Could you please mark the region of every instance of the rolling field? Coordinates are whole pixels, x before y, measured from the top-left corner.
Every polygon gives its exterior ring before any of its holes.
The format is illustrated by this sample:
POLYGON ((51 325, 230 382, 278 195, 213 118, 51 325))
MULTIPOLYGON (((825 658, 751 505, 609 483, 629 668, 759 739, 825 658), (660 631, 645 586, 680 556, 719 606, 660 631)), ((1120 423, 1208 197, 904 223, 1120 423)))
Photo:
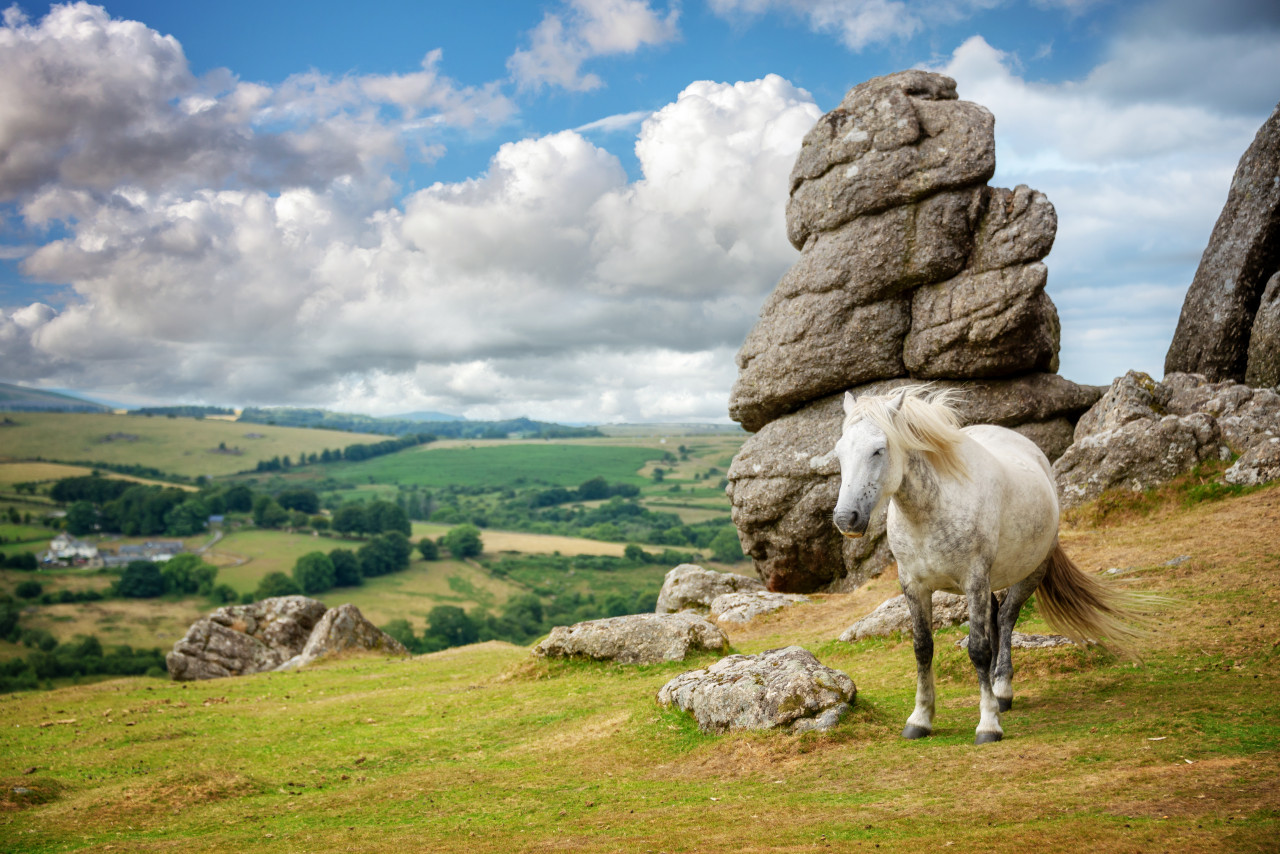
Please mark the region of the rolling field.
POLYGON ((327 475, 341 483, 364 484, 376 482, 435 487, 452 485, 488 487, 541 484, 574 487, 598 475, 611 483, 630 483, 639 485, 647 481, 637 473, 647 461, 662 455, 652 448, 594 444, 586 440, 578 443, 523 442, 519 443, 477 444, 465 447, 436 447, 429 445, 357 463, 341 463, 324 466, 327 475))
MULTIPOLYGON (((1280 826, 1280 677, 1275 627, 1280 624, 1280 561, 1274 534, 1280 518, 1280 487, 1197 507, 1167 506, 1149 516, 1063 531, 1073 559, 1092 571, 1122 567, 1121 583, 1168 596, 1138 665, 1094 649, 1015 650, 1015 705, 1003 718, 1005 741, 974 747, 978 689, 957 627, 937 633, 938 717, 934 736, 911 742, 897 736, 913 702, 914 660, 910 639, 896 637, 843 644, 832 638, 897 590, 892 570, 855 593, 825 596, 728 632, 734 650, 743 654, 798 643, 853 678, 859 689, 854 711, 829 734, 700 733, 685 714, 660 708, 653 699, 664 682, 715 657, 651 666, 538 661, 522 648, 493 642, 405 660, 355 657, 325 662, 298 672, 181 685, 141 677, 0 698, 7 736, 0 744, 0 794, 8 846, 22 851, 223 851, 250 848, 276 851, 613 852, 935 851, 1273 851, 1280 826)), ((1033 614, 1020 628, 1044 630, 1033 614)))
POLYGON ((408 620, 415 630, 422 631, 425 618, 432 608, 441 605, 454 605, 468 611, 477 606, 492 610, 523 589, 495 577, 478 567, 462 561, 446 560, 428 562, 414 558, 408 570, 367 580, 359 587, 334 589, 316 597, 332 608, 348 602, 358 607, 365 616, 377 625, 384 625, 393 619, 402 618, 408 620))
MULTIPOLYGON (((95 470, 87 467, 40 462, 0 462, 0 491, 12 491, 16 484, 26 482, 47 483, 66 478, 88 476, 95 470)), ((143 484, 150 484, 171 487, 176 485, 159 481, 117 473, 105 470, 99 470, 100 476, 143 484)), ((177 488, 195 491, 196 487, 177 484, 177 488)))
POLYGON ((115 464, 142 464, 169 473, 193 477, 201 475, 216 477, 253 469, 258 461, 286 455, 296 459, 298 455, 377 441, 381 438, 360 434, 212 420, 77 413, 13 413, 9 416, 17 425, 2 428, 0 435, 0 461, 49 460, 101 462, 115 464), (232 452, 219 453, 220 443, 232 452))

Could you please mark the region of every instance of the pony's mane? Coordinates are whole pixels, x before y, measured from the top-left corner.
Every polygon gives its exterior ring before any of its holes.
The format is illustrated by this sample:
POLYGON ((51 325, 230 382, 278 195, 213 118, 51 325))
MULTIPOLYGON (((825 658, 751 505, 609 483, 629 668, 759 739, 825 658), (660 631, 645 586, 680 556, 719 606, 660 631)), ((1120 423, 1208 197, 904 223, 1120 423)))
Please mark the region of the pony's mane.
POLYGON ((934 389, 927 385, 915 385, 898 388, 884 395, 858 397, 844 421, 844 429, 862 418, 867 418, 884 432, 891 453, 921 451, 940 474, 957 478, 967 477, 967 471, 958 450, 964 437, 960 430, 961 421, 955 407, 961 396, 955 389, 934 389))

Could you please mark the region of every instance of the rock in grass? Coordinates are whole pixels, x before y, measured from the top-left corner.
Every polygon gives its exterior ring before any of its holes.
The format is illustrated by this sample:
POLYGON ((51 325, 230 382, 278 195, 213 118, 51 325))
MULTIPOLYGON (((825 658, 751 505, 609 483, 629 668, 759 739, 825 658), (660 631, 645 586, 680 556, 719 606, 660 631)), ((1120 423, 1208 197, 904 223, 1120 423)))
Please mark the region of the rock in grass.
MULTIPOLYGON (((855 623, 838 637, 840 641, 852 642, 869 637, 887 636, 895 632, 910 634, 913 630, 905 595, 899 595, 884 602, 868 615, 855 623)), ((941 591, 934 591, 932 595, 932 623, 935 630, 941 627, 959 625, 968 619, 967 601, 965 597, 941 591)))
POLYGON ((688 612, 670 614, 638 614, 581 622, 569 627, 560 626, 553 628, 549 636, 532 649, 535 656, 565 658, 578 657, 629 664, 647 664, 682 660, 691 652, 706 651, 725 651, 728 647, 728 639, 720 629, 699 615, 688 612))
POLYGON ((764 584, 757 579, 730 573, 715 572, 693 564, 681 564, 669 571, 666 575, 657 600, 656 613, 662 614, 689 610, 707 614, 715 598, 723 594, 764 590, 764 584))
MULTIPOLYGON (((1029 649, 1039 649, 1073 645, 1073 641, 1061 635, 1027 634, 1014 630, 1011 637, 1011 644, 1012 648, 1029 649)), ((962 649, 967 649, 969 644, 969 636, 966 635, 956 642, 956 646, 962 649)))
POLYGON ((664 685, 657 695, 658 702, 666 706, 675 706, 692 714, 703 732, 784 729, 794 733, 829 730, 850 710, 856 698, 856 686, 845 673, 823 666, 808 650, 792 646, 767 651, 757 655, 732 655, 707 668, 681 674, 664 685))
POLYGON ((353 650, 363 650, 381 652, 389 655, 408 656, 408 650, 398 641, 378 628, 364 617, 355 605, 344 604, 336 608, 328 610, 315 626, 305 646, 300 653, 279 666, 277 670, 290 670, 300 668, 318 659, 338 653, 353 650))
POLYGON ((322 602, 302 596, 271 597, 252 604, 221 607, 194 623, 166 657, 168 671, 174 681, 188 681, 242 675, 273 670, 304 650, 314 627, 327 610, 322 602))
POLYGON ((760 616, 780 610, 787 607, 811 601, 808 597, 796 594, 777 593, 760 590, 752 592, 728 593, 716 597, 712 603, 710 614, 712 619, 721 624, 744 624, 760 616))

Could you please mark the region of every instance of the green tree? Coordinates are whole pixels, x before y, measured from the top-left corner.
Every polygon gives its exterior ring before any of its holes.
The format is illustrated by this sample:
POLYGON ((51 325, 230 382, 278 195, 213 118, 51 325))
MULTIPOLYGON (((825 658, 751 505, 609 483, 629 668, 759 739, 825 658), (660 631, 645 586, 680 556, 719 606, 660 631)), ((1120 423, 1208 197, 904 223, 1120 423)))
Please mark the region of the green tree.
POLYGON ((424 537, 417 542, 416 546, 423 559, 429 561, 435 561, 439 559, 439 545, 428 537, 424 537))
POLYGON ((332 528, 344 536, 355 534, 363 534, 369 530, 364 506, 354 502, 348 502, 339 507, 333 515, 332 528))
POLYGON ((128 563, 117 585, 117 591, 120 596, 131 598, 157 598, 165 592, 165 584, 159 567, 153 562, 145 560, 139 560, 128 563))
POLYGON ((411 548, 407 538, 402 534, 394 531, 376 536, 358 550, 357 554, 362 574, 366 578, 384 575, 396 572, 408 567, 411 548))
POLYGON ((450 529, 441 539, 441 545, 448 549, 455 558, 462 559, 479 556, 483 550, 483 545, 480 531, 475 525, 465 524, 450 529))
POLYGON ((196 594, 207 595, 211 593, 218 572, 217 567, 204 563, 200 556, 192 553, 187 553, 174 556, 160 566, 160 574, 163 580, 165 593, 184 595, 196 594))
POLYGON ((341 587, 360 586, 364 580, 359 560, 354 552, 341 548, 332 550, 329 554, 329 558, 334 568, 335 577, 334 586, 341 587))
POLYGON ((320 506, 318 495, 314 490, 303 488, 293 488, 281 491, 275 500, 285 509, 300 511, 307 514, 314 514, 319 512, 320 506))
POLYGON ((305 594, 321 593, 334 588, 336 579, 335 568, 330 558, 322 552, 317 551, 305 554, 298 559, 293 569, 292 576, 305 594))
POLYGON ((254 497, 249 487, 242 484, 238 484, 227 489, 223 496, 227 512, 250 512, 253 506, 254 497))
POLYGON ((741 561, 744 556, 739 539, 735 530, 730 527, 726 527, 715 536, 710 543, 713 559, 723 563, 735 563, 741 561))
POLYGON ((582 483, 577 490, 577 496, 578 500, 587 501, 604 499, 609 497, 609 488, 607 483, 604 478, 598 476, 582 483))
POLYGON ((261 579, 255 592, 258 600, 275 597, 301 594, 301 589, 295 581, 283 572, 276 571, 268 574, 261 579))
POLYGON ((206 530, 209 513, 208 506, 201 500, 197 498, 191 498, 174 507, 166 514, 166 530, 170 535, 182 537, 192 536, 206 530))
POLYGON ((388 501, 374 501, 366 509, 366 530, 370 533, 383 533, 389 531, 398 531, 407 536, 411 535, 411 526, 408 516, 402 507, 388 501))
POLYGON ((427 618, 426 638, 439 638, 445 648, 475 643, 479 638, 479 625, 460 607, 446 605, 433 607, 427 618))
POLYGON ((265 528, 277 528, 289 522, 288 512, 281 507, 274 499, 266 495, 259 495, 253 501, 253 520, 257 526, 265 528))
POLYGON ((22 599, 35 599, 42 595, 44 591, 43 587, 40 582, 32 580, 27 580, 19 583, 15 588, 14 592, 16 596, 22 599))
MULTIPOLYGON (((83 500, 74 502, 68 509, 65 518, 68 530, 72 535, 81 536, 92 533, 97 527, 98 513, 91 502, 83 500)), ((11 516, 16 515, 11 506, 11 516)))

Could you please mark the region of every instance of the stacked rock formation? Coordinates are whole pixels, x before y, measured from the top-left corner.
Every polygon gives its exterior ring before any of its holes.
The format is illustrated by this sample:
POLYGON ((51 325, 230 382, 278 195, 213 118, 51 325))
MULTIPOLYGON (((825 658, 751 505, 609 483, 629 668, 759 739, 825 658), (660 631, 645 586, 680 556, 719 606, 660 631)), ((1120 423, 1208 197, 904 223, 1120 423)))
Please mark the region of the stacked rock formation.
POLYGON ((1056 375, 1059 329, 1056 310, 1044 289, 1048 273, 1042 262, 1056 234, 1056 213, 1045 195, 1024 186, 1011 190, 987 187, 994 170, 994 117, 980 105, 958 100, 953 79, 915 69, 875 79, 857 86, 806 135, 792 174, 787 216, 788 237, 803 254, 772 293, 738 355, 739 376, 730 398, 730 416, 757 435, 748 440, 728 471, 734 518, 744 547, 769 590, 797 592, 851 587, 888 563, 887 549, 874 528, 862 541, 843 541, 828 519, 838 491, 838 466, 827 456, 840 433, 842 392, 883 393, 897 385, 928 380, 966 390, 965 420, 1011 426, 1034 440, 1054 459, 1071 443, 1074 421, 1100 397, 1104 389, 1076 385, 1056 375))
POLYGON ((1184 302, 1176 331, 1165 361, 1165 374, 1179 372, 1203 374, 1210 382, 1233 381, 1256 387, 1280 386, 1280 105, 1260 129, 1238 164, 1228 196, 1184 302))

